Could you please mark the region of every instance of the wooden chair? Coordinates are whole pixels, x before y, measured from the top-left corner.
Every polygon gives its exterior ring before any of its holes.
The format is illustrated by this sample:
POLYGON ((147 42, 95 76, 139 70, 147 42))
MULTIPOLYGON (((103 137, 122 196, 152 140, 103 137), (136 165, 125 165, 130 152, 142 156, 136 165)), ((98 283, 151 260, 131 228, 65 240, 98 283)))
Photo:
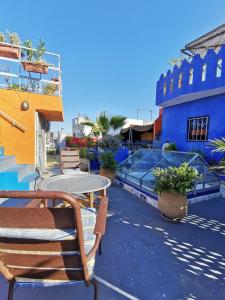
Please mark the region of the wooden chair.
MULTIPOLYGON (((63 174, 65 169, 72 169, 79 168, 81 164, 79 155, 79 151, 78 149, 64 148, 66 149, 61 149, 60 156, 60 165, 61 173, 63 174)), ((87 168, 89 172, 89 164, 87 168)))
POLYGON ((0 191, 0 198, 7 198, 32 199, 34 204, 24 208, 10 207, 0 207, 0 271, 5 278, 9 281, 8 300, 12 300, 15 281, 17 284, 25 282, 50 282, 52 283, 84 281, 88 288, 92 283, 94 287, 94 299, 96 300, 98 296, 98 292, 97 283, 93 277, 93 270, 95 255, 98 248, 102 236, 105 232, 108 198, 102 197, 97 216, 92 225, 93 218, 90 218, 91 210, 93 215, 93 209, 81 209, 79 204, 73 196, 69 194, 60 192, 40 192, 0 191), (39 203, 40 199, 62 199, 70 204, 73 208, 45 208, 35 207, 39 203), (90 233, 90 227, 95 228, 90 233))

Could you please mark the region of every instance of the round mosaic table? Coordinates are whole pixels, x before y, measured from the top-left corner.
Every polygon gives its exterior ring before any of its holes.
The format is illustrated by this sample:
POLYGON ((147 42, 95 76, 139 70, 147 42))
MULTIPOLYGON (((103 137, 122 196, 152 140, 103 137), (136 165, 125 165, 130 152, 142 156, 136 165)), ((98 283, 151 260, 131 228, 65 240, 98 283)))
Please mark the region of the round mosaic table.
POLYGON ((86 195, 88 198, 90 207, 93 207, 94 197, 94 193, 97 192, 104 196, 106 195, 106 189, 111 185, 111 181, 107 178, 102 176, 86 173, 74 173, 76 174, 64 175, 60 175, 47 178, 42 180, 38 185, 38 189, 44 191, 58 191, 76 194, 86 195))

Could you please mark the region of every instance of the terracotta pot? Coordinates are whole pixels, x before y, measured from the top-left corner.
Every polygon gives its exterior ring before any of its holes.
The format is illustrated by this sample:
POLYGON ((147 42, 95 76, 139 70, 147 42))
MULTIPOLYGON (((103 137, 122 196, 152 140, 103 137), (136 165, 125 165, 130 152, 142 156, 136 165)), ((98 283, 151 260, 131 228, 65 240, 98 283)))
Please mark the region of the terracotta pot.
POLYGON ((38 62, 38 63, 27 61, 23 61, 22 64, 25 71, 30 72, 36 73, 47 74, 48 72, 48 65, 46 63, 38 62))
POLYGON ((0 44, 0 56, 8 58, 17 59, 19 59, 20 55, 20 48, 14 45, 10 46, 11 45, 6 45, 0 44))
POLYGON ((162 214, 168 218, 172 220, 175 219, 180 219, 184 217, 187 213, 187 198, 186 196, 171 192, 166 192, 168 193, 162 193, 158 198, 158 206, 162 214))
POLYGON ((90 168, 90 163, 89 159, 85 158, 80 158, 80 170, 82 171, 89 172, 90 168))
POLYGON ((100 171, 100 175, 104 176, 111 180, 112 181, 115 179, 116 173, 115 171, 107 168, 102 168, 101 166, 100 171))

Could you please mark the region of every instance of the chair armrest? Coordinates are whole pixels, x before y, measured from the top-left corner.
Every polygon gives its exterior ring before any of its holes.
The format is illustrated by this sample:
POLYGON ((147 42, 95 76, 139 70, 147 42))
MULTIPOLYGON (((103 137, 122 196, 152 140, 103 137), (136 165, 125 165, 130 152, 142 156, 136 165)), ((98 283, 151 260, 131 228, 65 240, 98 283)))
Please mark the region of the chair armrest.
POLYGON ((107 197, 102 197, 100 201, 99 209, 98 213, 94 230, 94 234, 96 235, 95 243, 91 250, 90 251, 87 256, 87 262, 91 259, 94 254, 95 256, 95 254, 98 249, 101 239, 102 235, 104 235, 105 234, 106 220, 107 215, 108 199, 107 197))
POLYGON ((101 197, 100 202, 98 213, 94 230, 94 234, 99 234, 103 235, 105 234, 106 222, 107 213, 108 203, 108 198, 106 197, 101 197))

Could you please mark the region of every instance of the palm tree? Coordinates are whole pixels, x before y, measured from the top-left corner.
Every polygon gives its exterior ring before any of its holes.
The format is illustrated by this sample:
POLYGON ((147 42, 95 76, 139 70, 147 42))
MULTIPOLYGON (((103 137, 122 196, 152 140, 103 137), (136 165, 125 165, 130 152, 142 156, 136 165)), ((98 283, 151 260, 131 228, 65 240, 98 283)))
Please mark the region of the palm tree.
POLYGON ((210 140, 210 141, 209 145, 215 149, 211 150, 214 152, 220 152, 224 153, 225 151, 225 138, 220 138, 222 139, 218 139, 210 140))
POLYGON ((118 129, 124 125, 126 118, 126 117, 119 115, 115 115, 110 118, 105 111, 104 111, 100 113, 95 122, 89 121, 84 122, 81 124, 86 125, 92 127, 92 132, 95 136, 99 136, 100 134, 104 137, 108 135, 110 129, 112 128, 114 131, 114 133, 116 129, 118 129))
POLYGON ((125 117, 121 115, 115 115, 111 117, 110 121, 110 125, 113 130, 114 130, 114 135, 115 133, 115 131, 120 128, 124 126, 126 118, 127 117, 125 117))

